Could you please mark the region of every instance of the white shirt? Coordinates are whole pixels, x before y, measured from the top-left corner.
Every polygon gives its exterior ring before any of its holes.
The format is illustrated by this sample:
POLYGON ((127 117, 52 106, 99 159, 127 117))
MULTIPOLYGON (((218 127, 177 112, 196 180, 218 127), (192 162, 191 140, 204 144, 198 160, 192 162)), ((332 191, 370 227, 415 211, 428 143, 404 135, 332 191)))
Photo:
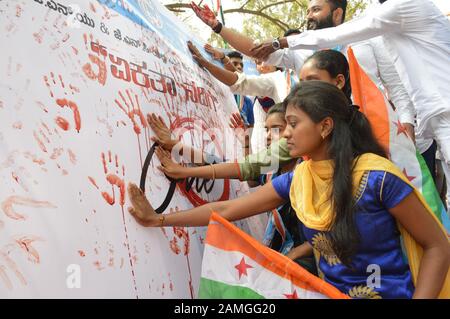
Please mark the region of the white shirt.
MULTIPOLYGON (((244 73, 235 72, 238 76, 238 80, 230 88, 233 93, 238 94, 252 96, 266 96, 272 98, 276 104, 283 101, 288 94, 290 90, 286 76, 286 73, 280 70, 273 72, 264 74, 257 76, 247 75, 244 73)), ((258 152, 267 147, 265 128, 266 113, 260 104, 258 100, 256 100, 253 107, 254 120, 255 120, 253 131, 251 137, 251 141, 252 153, 258 152)))
MULTIPOLYGON (((369 40, 351 44, 355 55, 360 65, 381 91, 385 93, 394 104, 401 123, 406 123, 415 124, 415 110, 410 98, 397 73, 392 60, 389 56, 380 36, 369 40)), ((307 58, 315 52, 314 50, 296 50, 285 49, 276 51, 270 55, 266 62, 271 65, 281 66, 294 69, 299 74, 302 67, 307 58)), ((342 54, 347 55, 347 47, 342 47, 342 54)))
POLYGON ((406 90, 401 81, 400 77, 395 68, 392 60, 389 55, 381 37, 377 37, 369 40, 351 44, 352 49, 359 64, 380 90, 384 92, 393 103, 401 123, 415 124, 415 108, 406 90))
POLYGON ((290 90, 287 86, 287 84, 285 72, 277 70, 277 71, 256 76, 252 75, 247 75, 244 73, 234 72, 238 75, 238 79, 230 88, 234 94, 238 94, 252 96, 266 96, 272 98, 277 103, 283 102, 290 90))
POLYGON ((337 44, 346 44, 371 38, 381 35, 385 45, 399 75, 417 111, 418 129, 418 134, 425 137, 433 137, 433 128, 426 124, 431 117, 450 110, 450 22, 430 0, 389 0, 363 17, 347 22, 337 27, 305 32, 301 34, 287 37, 288 44, 291 49, 318 49, 333 46, 337 44))

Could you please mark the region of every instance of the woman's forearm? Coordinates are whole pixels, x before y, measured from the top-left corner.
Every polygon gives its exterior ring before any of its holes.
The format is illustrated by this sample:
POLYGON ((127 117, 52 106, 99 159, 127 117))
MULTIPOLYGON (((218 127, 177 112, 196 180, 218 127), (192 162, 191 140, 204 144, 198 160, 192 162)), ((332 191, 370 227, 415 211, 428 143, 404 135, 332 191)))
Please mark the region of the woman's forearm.
POLYGON ((212 212, 216 212, 218 213, 222 212, 227 205, 226 201, 222 202, 215 202, 211 203, 188 210, 164 215, 165 217, 164 221, 162 226, 179 226, 188 227, 203 226, 207 226, 212 212))
POLYGON ((207 179, 213 179, 214 177, 217 179, 237 179, 240 177, 238 164, 234 163, 220 163, 218 164, 208 165, 196 167, 186 167, 183 173, 184 178, 189 177, 195 177, 207 179))
POLYGON ((413 297, 415 299, 426 299, 437 298, 442 288, 442 286, 449 270, 449 264, 450 264, 448 251, 443 251, 442 247, 432 247, 434 248, 425 249, 421 260, 419 273, 417 278, 416 287, 413 297))
POLYGON ((208 223, 212 212, 216 212, 229 221, 233 221, 243 219, 264 212, 271 210, 285 202, 285 200, 279 197, 271 183, 268 183, 255 192, 242 197, 231 200, 219 202, 214 202, 188 210, 164 215, 164 221, 162 222, 162 226, 206 226, 208 223))

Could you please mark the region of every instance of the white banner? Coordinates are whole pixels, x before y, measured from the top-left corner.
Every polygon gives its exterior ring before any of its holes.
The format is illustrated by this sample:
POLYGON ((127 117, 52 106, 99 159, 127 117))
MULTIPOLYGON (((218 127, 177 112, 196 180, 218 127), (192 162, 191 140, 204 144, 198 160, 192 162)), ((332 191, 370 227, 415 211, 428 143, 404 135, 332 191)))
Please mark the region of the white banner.
MULTIPOLYGON (((0 72, 0 297, 113 298, 190 298, 196 296, 200 274, 204 228, 183 228, 147 229, 139 226, 127 212, 128 202, 125 185, 131 181, 141 185, 154 207, 166 212, 185 209, 210 201, 228 199, 247 191, 239 182, 190 180, 186 183, 172 183, 156 168, 160 162, 152 154, 152 131, 146 122, 146 114, 154 112, 162 116, 174 132, 178 132, 186 144, 214 150, 220 159, 234 160, 233 149, 224 149, 222 130, 227 126, 229 115, 237 109, 233 97, 228 88, 220 84, 195 64, 187 50, 186 41, 190 39, 202 46, 165 8, 154 0, 136 1, 80 1, 2 0, 0 4, 1 53, 0 72)), ((248 224, 241 223, 245 230, 249 231, 248 224)))

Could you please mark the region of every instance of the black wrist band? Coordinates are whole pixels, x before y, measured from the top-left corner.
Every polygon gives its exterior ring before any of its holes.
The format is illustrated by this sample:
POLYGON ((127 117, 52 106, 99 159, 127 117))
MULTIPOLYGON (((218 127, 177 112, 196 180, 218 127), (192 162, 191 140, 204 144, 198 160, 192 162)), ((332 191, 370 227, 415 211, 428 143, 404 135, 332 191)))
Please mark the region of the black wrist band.
POLYGON ((211 29, 216 33, 219 34, 221 31, 223 26, 221 22, 219 20, 217 24, 214 28, 211 29))

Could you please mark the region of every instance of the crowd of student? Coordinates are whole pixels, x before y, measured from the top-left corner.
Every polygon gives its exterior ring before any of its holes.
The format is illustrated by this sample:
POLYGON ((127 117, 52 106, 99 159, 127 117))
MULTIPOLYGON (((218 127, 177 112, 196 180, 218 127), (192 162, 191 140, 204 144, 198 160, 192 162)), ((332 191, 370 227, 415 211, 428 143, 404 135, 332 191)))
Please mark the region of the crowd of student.
MULTIPOLYGON (((437 171, 442 171, 447 181, 447 195, 443 192, 443 201, 450 199, 450 78, 450 21, 428 0, 398 0, 380 1, 381 5, 360 18, 344 23, 347 4, 346 0, 310 0, 307 13, 307 31, 290 30, 281 37, 257 45, 253 40, 222 25, 207 6, 200 7, 192 2, 192 8, 200 19, 238 51, 227 54, 208 45, 204 48, 215 59, 221 62, 223 67, 211 62, 189 41, 188 47, 197 63, 230 88, 234 94, 241 117, 233 115, 233 126, 254 127, 250 144, 244 137, 248 156, 236 162, 211 164, 204 160, 192 167, 182 166, 172 159, 173 146, 179 144, 161 118, 153 114, 147 118, 159 144, 156 153, 161 162, 161 170, 169 177, 177 179, 196 177, 211 179, 239 179, 259 188, 248 195, 228 201, 215 202, 177 213, 157 215, 139 187, 131 183, 128 188, 132 206, 129 211, 141 225, 152 227, 207 225, 212 210, 232 221, 270 211, 263 243, 287 256, 312 273, 317 275, 349 296, 359 298, 450 298, 450 247, 448 234, 418 191, 400 169, 388 159, 390 155, 377 139, 367 118, 353 102, 347 53, 350 47, 360 65, 388 100, 398 115, 401 125, 423 155, 434 178, 438 179, 437 171), (381 286, 367 287, 368 266, 376 264, 381 271, 381 286), (255 58, 260 76, 251 76, 243 72, 242 54, 255 58), (269 165, 275 156, 279 167, 268 173, 262 168, 269 165), (263 126, 268 131, 266 135, 260 133, 263 126), (296 76, 300 83, 293 86, 296 76)), ((187 145, 178 145, 185 153, 198 152, 187 145)))

